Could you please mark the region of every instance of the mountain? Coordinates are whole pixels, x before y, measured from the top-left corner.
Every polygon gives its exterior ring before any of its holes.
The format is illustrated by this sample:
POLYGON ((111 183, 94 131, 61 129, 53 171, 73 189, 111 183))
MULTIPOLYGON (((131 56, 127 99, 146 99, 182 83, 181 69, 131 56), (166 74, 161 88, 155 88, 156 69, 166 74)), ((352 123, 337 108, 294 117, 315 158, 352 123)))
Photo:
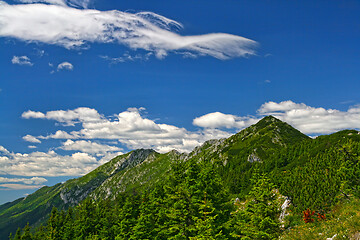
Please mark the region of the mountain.
POLYGON ((65 209, 78 204, 83 200, 89 197, 94 200, 115 199, 121 192, 140 192, 144 189, 150 188, 157 183, 165 180, 167 174, 173 163, 191 161, 199 162, 208 160, 215 165, 223 181, 228 188, 231 194, 241 197, 246 195, 251 186, 250 179, 255 168, 273 175, 281 173, 285 169, 292 169, 310 160, 310 156, 315 155, 334 143, 344 143, 350 139, 360 142, 360 136, 357 131, 348 130, 333 134, 312 139, 285 123, 271 116, 267 116, 255 124, 226 139, 211 140, 196 148, 188 154, 173 151, 163 154, 158 153, 150 149, 138 149, 117 157, 82 177, 49 187, 44 187, 26 197, 0 206, 0 239, 5 239, 8 234, 15 231, 19 226, 23 227, 28 221, 30 225, 38 226, 48 218, 52 208, 65 209))
POLYGON ((87 174, 79 178, 69 180, 62 184, 60 183, 50 187, 46 186, 29 195, 25 198, 21 198, 12 202, 0 206, 0 239, 6 239, 10 232, 14 232, 19 226, 23 226, 28 223, 34 226, 38 226, 46 220, 53 207, 60 209, 66 209, 71 206, 75 206, 91 194, 94 199, 103 198, 112 196, 112 190, 107 187, 109 183, 120 192, 129 189, 134 188, 141 182, 147 182, 155 173, 159 178, 163 172, 159 173, 163 167, 168 169, 171 160, 181 155, 173 152, 166 154, 160 154, 150 149, 139 149, 117 157, 87 174), (155 163, 159 169, 147 174, 148 169, 142 170, 146 166, 152 167, 155 163))

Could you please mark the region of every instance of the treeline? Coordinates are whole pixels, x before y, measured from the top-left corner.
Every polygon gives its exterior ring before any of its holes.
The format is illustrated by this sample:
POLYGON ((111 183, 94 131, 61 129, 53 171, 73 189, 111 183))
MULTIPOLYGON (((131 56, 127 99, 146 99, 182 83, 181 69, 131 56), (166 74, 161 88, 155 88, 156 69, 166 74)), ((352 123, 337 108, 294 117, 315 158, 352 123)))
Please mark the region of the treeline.
POLYGON ((207 161, 199 163, 195 161, 189 161, 184 163, 174 163, 165 182, 159 183, 152 189, 139 193, 129 193, 120 195, 114 202, 109 200, 97 202, 87 199, 77 206, 66 211, 60 211, 54 208, 46 225, 31 231, 29 226, 17 231, 10 239, 132 239, 202 239, 206 240, 217 239, 273 239, 280 235, 280 226, 278 221, 279 209, 275 187, 265 175, 255 174, 253 180, 254 186, 248 197, 248 201, 241 203, 230 199, 228 190, 224 185, 214 165, 207 161))

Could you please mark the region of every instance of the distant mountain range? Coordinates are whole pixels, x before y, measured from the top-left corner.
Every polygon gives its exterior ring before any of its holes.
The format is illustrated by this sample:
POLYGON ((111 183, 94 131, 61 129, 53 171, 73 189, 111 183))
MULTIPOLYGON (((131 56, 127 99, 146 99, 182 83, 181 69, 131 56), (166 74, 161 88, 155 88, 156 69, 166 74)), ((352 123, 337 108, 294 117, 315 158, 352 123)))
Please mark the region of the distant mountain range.
MULTIPOLYGON (((28 223, 33 226, 38 226, 46 221, 53 207, 64 209, 75 206, 85 199, 90 198, 94 200, 115 199, 121 192, 140 192, 145 188, 151 188, 154 184, 166 180, 166 175, 174 161, 187 161, 191 159, 198 161, 209 160, 216 165, 222 179, 232 195, 239 197, 245 196, 251 187, 250 179, 255 165, 271 177, 305 164, 311 158, 324 151, 330 146, 345 144, 349 141, 360 142, 360 133, 354 130, 345 130, 334 134, 321 136, 313 139, 303 134, 288 124, 271 116, 267 116, 255 124, 226 139, 211 140, 196 148, 188 154, 180 153, 175 150, 162 154, 150 149, 138 149, 117 157, 80 178, 72 179, 64 183, 59 183, 51 187, 46 186, 27 196, 0 206, 0 239, 6 239, 10 232, 15 232, 18 227, 23 227, 28 223)), ((279 185, 283 184, 278 176, 275 181, 279 185)))

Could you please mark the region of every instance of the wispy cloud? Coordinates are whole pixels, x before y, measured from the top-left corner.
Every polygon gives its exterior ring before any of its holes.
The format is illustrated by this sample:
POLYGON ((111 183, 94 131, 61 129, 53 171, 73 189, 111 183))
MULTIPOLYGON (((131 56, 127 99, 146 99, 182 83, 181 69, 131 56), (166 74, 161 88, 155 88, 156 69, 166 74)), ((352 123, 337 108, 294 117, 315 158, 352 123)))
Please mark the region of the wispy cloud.
POLYGON ((98 56, 101 58, 108 61, 112 64, 123 63, 123 62, 132 61, 145 61, 149 60, 150 56, 154 55, 150 52, 151 53, 143 54, 138 54, 132 55, 128 53, 124 53, 122 56, 118 57, 110 57, 106 55, 98 56))
POLYGON ((77 1, 45 0, 41 1, 23 0, 29 4, 10 5, 0 0, 0 36, 14 38, 28 42, 39 42, 62 46, 68 49, 86 48, 92 43, 117 43, 128 47, 133 50, 140 49, 153 53, 157 58, 162 59, 170 53, 186 53, 195 56, 211 56, 220 59, 226 59, 254 55, 257 42, 240 36, 223 33, 214 33, 190 36, 182 36, 176 32, 184 26, 178 22, 157 14, 150 12, 129 13, 116 10, 110 11, 102 11, 91 9, 79 9, 71 6, 82 4, 85 8, 89 1, 77 1), (43 2, 51 4, 31 4, 34 2, 43 2))
MULTIPOLYGON (((33 66, 33 64, 30 59, 29 57, 25 56, 13 56, 12 60, 10 61, 14 64, 21 65, 33 66)), ((1 8, 1 4, 0 6, 1 8)), ((1 15, 0 17, 1 19, 1 15)))
POLYGON ((63 6, 71 6, 75 7, 88 8, 88 7, 92 1, 90 0, 16 0, 17 2, 24 3, 44 3, 56 5, 63 6))

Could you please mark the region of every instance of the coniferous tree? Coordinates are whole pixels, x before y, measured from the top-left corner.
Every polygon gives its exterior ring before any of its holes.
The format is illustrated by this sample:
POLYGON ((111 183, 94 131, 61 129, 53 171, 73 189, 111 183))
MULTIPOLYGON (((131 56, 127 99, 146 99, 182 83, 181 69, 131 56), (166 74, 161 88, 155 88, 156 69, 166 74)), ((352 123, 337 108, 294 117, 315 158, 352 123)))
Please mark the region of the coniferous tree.
POLYGON ((32 240, 33 238, 31 233, 30 232, 30 227, 28 222, 27 225, 24 227, 22 237, 21 235, 21 240, 32 240))
POLYGON ((244 208, 245 209, 239 208, 233 214, 232 225, 233 223, 233 231, 231 235, 236 238, 247 239, 273 239, 277 238, 280 232, 280 225, 278 221, 279 207, 276 201, 276 195, 274 191, 275 187, 271 182, 269 178, 265 175, 260 176, 259 174, 255 173, 254 180, 255 184, 249 194, 249 199, 244 208))
POLYGON ((125 202, 124 204, 120 210, 120 214, 119 219, 117 224, 118 226, 118 231, 116 234, 116 240, 129 239, 133 234, 133 227, 135 226, 139 211, 139 196, 131 194, 130 194, 125 198, 125 202))
POLYGON ((52 240, 60 240, 62 235, 61 230, 60 215, 57 209, 58 208, 53 207, 47 226, 48 232, 48 238, 52 240))

